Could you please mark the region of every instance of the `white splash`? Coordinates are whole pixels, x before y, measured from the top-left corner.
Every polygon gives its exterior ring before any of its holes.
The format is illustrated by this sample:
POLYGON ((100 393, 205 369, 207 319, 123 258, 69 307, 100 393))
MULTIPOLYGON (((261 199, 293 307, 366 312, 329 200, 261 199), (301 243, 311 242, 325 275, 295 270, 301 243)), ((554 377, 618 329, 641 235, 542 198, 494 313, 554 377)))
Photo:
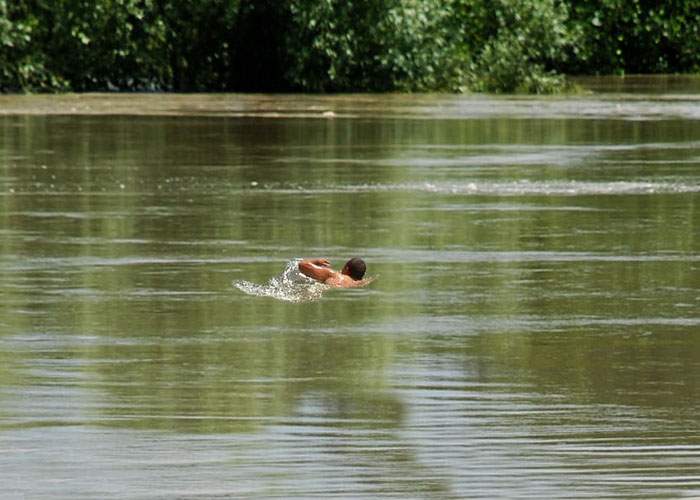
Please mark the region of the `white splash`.
POLYGON ((262 285, 242 280, 234 281, 232 285, 245 293, 251 295, 265 297, 271 297, 280 300, 292 302, 310 302, 320 299, 324 292, 331 287, 320 283, 302 274, 297 267, 301 259, 295 259, 287 263, 284 270, 280 275, 272 277, 266 284, 262 285))

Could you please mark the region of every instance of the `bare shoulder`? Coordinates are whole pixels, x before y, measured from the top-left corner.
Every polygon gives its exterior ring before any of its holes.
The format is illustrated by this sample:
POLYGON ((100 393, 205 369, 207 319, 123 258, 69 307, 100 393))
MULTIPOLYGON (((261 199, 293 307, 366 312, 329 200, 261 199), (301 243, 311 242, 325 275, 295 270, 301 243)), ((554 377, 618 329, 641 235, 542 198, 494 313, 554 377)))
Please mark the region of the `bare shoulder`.
POLYGON ((346 277, 339 272, 333 272, 322 282, 326 285, 334 287, 347 287, 346 282, 346 277))

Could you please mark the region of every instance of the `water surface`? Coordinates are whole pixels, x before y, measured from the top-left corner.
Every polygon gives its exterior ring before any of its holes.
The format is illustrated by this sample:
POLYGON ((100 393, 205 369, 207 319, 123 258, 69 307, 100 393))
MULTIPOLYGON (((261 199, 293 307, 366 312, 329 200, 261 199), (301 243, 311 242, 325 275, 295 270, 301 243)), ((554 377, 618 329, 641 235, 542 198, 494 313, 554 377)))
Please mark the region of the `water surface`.
POLYGON ((700 239, 700 95, 687 93, 586 95, 567 98, 416 96, 206 96, 106 95, 0 97, 0 480, 5 498, 550 498, 658 498, 700 495, 700 239), (363 255, 376 281, 364 289, 329 290, 300 303, 240 291, 232 282, 266 283, 296 257, 329 257, 336 268, 353 255, 363 255))

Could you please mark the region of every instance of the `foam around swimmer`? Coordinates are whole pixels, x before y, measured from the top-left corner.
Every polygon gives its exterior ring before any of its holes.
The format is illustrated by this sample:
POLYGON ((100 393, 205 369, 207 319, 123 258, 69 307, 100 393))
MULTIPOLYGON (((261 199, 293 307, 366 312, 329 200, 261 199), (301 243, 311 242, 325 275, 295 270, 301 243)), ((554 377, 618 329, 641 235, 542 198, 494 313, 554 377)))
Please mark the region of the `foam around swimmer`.
POLYGON ((265 284, 258 284, 242 280, 233 281, 233 286, 246 294, 261 297, 270 297, 278 300, 301 303, 314 301, 320 299, 325 291, 332 287, 319 283, 301 273, 298 268, 298 264, 302 259, 293 259, 287 263, 283 272, 279 275, 273 277, 265 284))

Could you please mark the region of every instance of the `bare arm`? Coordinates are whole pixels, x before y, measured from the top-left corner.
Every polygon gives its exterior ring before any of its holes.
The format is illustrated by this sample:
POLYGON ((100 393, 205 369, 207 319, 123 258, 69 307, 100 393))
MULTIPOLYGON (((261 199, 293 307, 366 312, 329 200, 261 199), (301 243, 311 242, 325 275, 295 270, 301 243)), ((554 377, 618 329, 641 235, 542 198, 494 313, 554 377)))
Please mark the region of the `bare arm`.
POLYGON ((301 273, 311 278, 321 282, 324 282, 335 274, 336 274, 330 267, 330 263, 327 259, 321 258, 316 259, 309 259, 303 260, 298 264, 298 268, 301 273))

